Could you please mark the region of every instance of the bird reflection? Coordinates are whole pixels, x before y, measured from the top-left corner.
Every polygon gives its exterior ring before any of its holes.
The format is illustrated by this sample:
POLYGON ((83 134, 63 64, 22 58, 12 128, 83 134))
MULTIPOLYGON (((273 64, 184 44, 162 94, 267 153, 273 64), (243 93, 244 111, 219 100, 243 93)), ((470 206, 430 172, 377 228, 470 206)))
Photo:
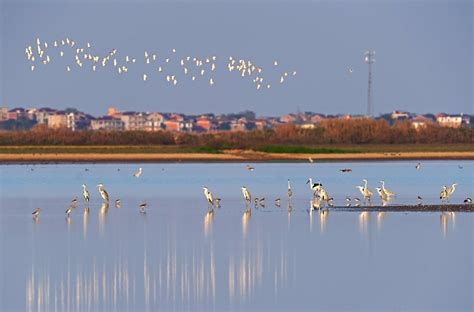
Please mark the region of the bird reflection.
POLYGON ((320 229, 320 233, 322 234, 325 232, 327 220, 329 215, 329 210, 325 209, 326 210, 319 211, 320 229))
POLYGON ((248 230, 248 223, 250 219, 251 215, 251 210, 247 208, 242 217, 242 230, 243 238, 245 238, 247 234, 248 230))
POLYGON ((212 233, 212 224, 214 216, 214 210, 208 210, 204 218, 204 236, 207 237, 208 237, 210 230, 212 233))
POLYGON ((449 223, 451 223, 454 230, 455 224, 455 212, 442 212, 440 216, 440 224, 443 237, 446 237, 448 232, 448 227, 449 223))
POLYGON ((377 226, 378 230, 380 230, 382 226, 382 222, 384 218, 385 214, 386 213, 382 211, 377 213, 377 226))
POLYGON ((366 234, 368 230, 369 213, 366 211, 364 211, 359 214, 359 232, 362 234, 366 234))

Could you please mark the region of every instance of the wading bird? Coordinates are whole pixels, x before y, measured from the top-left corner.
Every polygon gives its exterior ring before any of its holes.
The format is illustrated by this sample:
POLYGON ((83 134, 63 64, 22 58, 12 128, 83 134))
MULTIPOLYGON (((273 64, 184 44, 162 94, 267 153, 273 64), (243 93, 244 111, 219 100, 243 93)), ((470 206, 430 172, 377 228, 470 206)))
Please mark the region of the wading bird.
POLYGON ((90 199, 90 194, 88 190, 87 191, 87 186, 84 184, 82 184, 83 190, 83 197, 85 202, 88 203, 90 199))
POLYGON ((71 201, 70 205, 72 208, 76 208, 78 200, 77 197, 74 197, 71 201))
POLYGON ((289 178, 287 182, 288 186, 287 193, 289 199, 291 199, 292 195, 293 195, 290 183, 290 182, 289 178))
POLYGON ((306 184, 309 184, 310 188, 313 193, 313 196, 317 196, 316 195, 320 190, 322 186, 322 184, 318 182, 319 183, 313 183, 312 178, 308 178, 306 184))
POLYGON ((245 200, 246 200, 247 203, 250 203, 251 201, 251 196, 248 190, 244 185, 242 188, 241 186, 241 190, 245 200))
POLYGON ((415 167, 417 171, 418 170, 421 168, 421 163, 417 163, 415 167))
POLYGON ((387 193, 381 188, 380 187, 376 187, 376 190, 380 197, 383 202, 384 202, 388 201, 389 197, 387 193))
POLYGON ((206 199, 208 203, 208 208, 214 207, 214 201, 212 193, 209 191, 207 187, 203 187, 203 191, 206 199))
POLYGON ((144 213, 146 213, 147 203, 143 203, 139 205, 140 213, 146 214, 144 213))
POLYGON ((373 194, 368 187, 368 182, 365 178, 363 181, 364 182, 364 186, 357 186, 357 187, 361 193, 364 197, 364 199, 370 202, 371 197, 373 194))
POLYGON ((120 199, 116 199, 115 202, 115 208, 120 208, 121 206, 121 200, 120 199))
POLYGON ((395 193, 385 188, 385 183, 382 179, 381 184, 381 188, 385 194, 389 197, 395 196, 395 193))
POLYGON ((70 207, 68 207, 65 212, 67 217, 69 217, 72 210, 72 208, 70 207))
POLYGON ((109 202, 109 196, 102 183, 101 183, 97 185, 98 187, 99 192, 101 196, 104 201, 109 202))

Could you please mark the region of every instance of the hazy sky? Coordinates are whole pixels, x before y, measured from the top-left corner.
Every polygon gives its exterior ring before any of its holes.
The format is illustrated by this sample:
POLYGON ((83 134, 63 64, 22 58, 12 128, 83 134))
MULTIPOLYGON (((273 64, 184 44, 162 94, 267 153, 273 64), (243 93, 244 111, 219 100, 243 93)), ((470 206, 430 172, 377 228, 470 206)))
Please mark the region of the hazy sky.
POLYGON ((473 113, 473 4, 471 0, 421 1, 263 1, 114 1, 110 0, 88 1, 0 0, 0 106, 49 107, 59 108, 74 107, 96 115, 105 114, 107 107, 112 105, 124 110, 226 113, 250 109, 261 115, 279 115, 298 110, 325 113, 366 113, 367 98, 367 65, 363 63, 363 52, 368 49, 376 50, 376 62, 374 66, 374 101, 376 114, 399 109, 422 113, 439 111, 473 113), (51 63, 46 66, 38 64, 33 73, 23 51, 29 45, 35 46, 37 36, 50 43, 67 36, 83 47, 90 41, 92 53, 104 54, 114 48, 118 49, 118 57, 133 56, 142 63, 144 50, 167 56, 172 48, 177 48, 175 70, 179 68, 179 58, 189 55, 202 57, 214 55, 218 57, 214 86, 210 87, 206 80, 192 82, 181 78, 177 87, 170 86, 156 71, 150 71, 148 82, 143 82, 144 65, 137 65, 124 76, 111 69, 94 71, 76 66, 73 54, 60 59, 57 51, 51 53, 51 63), (257 91, 252 81, 226 71, 225 66, 229 56, 248 59, 263 67, 273 88, 257 91), (278 59, 278 70, 296 70, 298 74, 281 85, 272 63, 278 59), (65 65, 71 65, 72 71, 67 74, 65 65), (348 75, 349 67, 355 70, 348 75))

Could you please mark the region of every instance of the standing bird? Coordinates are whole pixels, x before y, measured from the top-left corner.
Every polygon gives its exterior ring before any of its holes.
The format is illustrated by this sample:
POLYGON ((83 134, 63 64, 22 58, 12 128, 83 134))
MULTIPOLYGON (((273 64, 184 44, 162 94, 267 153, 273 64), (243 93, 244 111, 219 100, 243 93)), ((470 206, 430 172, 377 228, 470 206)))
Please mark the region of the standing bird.
POLYGON ((41 211, 41 208, 36 208, 32 213, 33 218, 37 218, 39 215, 41 211))
POLYGON ((395 196, 395 193, 385 188, 385 184, 383 180, 381 182, 381 188, 385 194, 389 197, 395 196))
POLYGON ((314 197, 319 192, 322 186, 322 184, 318 182, 319 183, 313 183, 312 178, 308 178, 306 184, 309 184, 311 190, 312 190, 314 197))
POLYGON ((255 168, 249 165, 246 165, 247 170, 252 171, 254 171, 255 168))
POLYGON ((389 197, 389 196, 382 188, 378 187, 376 187, 376 190, 380 197, 383 202, 384 202, 388 201, 389 197))
POLYGON ((417 171, 418 170, 421 168, 421 163, 419 163, 421 162, 417 163, 415 167, 417 171))
POLYGON ((67 217, 69 218, 70 216, 70 212, 71 214, 72 208, 70 207, 68 207, 65 212, 67 217))
POLYGON ((371 196, 374 194, 369 190, 367 184, 368 186, 368 182, 365 178, 363 181, 364 182, 364 186, 357 186, 357 187, 361 193, 364 197, 364 199, 368 200, 370 203, 371 196))
POLYGON ((453 194, 455 190, 457 185, 458 185, 457 183, 453 183, 451 187, 448 187, 448 197, 452 195, 453 194))
POLYGON ((247 204, 251 202, 251 196, 248 190, 244 185, 242 188, 241 186, 241 190, 245 200, 246 200, 247 204))
POLYGON ((145 210, 147 207, 147 203, 143 203, 139 205, 140 211, 140 213, 145 214, 146 214, 146 210, 145 210))
POLYGON ((121 207, 121 203, 120 199, 116 199, 115 202, 115 208, 120 208, 121 207))
POLYGON ((134 177, 138 178, 139 177, 142 175, 142 168, 140 168, 134 173, 134 177))
POLYGON ((83 190, 83 197, 85 202, 88 203, 90 199, 90 194, 88 190, 87 191, 87 186, 84 184, 82 184, 83 190))
POLYGON ((314 163, 314 161, 310 156, 308 159, 310 163, 314 163))
POLYGON ((472 198, 469 197, 467 198, 463 201, 465 204, 472 204, 472 198))
POLYGON ((208 208, 214 207, 214 199, 212 194, 208 189, 207 187, 203 187, 203 191, 206 199, 208 203, 208 208))
POLYGON ((104 201, 109 202, 109 196, 102 183, 101 183, 97 185, 98 187, 99 192, 104 201))
POLYGON ((291 199, 292 195, 293 195, 290 183, 290 181, 288 178, 288 187, 287 191, 288 199, 291 199))

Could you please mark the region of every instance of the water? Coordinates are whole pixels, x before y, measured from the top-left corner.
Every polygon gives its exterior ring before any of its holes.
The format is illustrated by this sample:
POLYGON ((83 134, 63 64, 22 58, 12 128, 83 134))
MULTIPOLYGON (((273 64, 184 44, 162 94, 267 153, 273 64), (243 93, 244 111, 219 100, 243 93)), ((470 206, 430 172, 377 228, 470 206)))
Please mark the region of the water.
POLYGON ((438 195, 441 185, 460 183, 450 202, 456 203, 473 194, 474 161, 424 161, 419 171, 415 170, 415 162, 303 163, 280 163, 252 164, 256 169, 252 172, 245 169, 245 164, 144 164, 12 165, 0 166, 0 222, 1 311, 110 311, 121 310, 144 311, 167 310, 375 310, 473 310, 473 216, 468 213, 351 212, 340 209, 323 213, 307 212, 311 195, 306 180, 309 176, 322 181, 337 205, 345 205, 345 196, 361 196, 355 187, 366 177, 372 189, 384 178, 387 187, 398 194, 392 204, 416 204, 419 194, 425 203, 439 203, 438 195), (239 188, 246 185, 254 197, 266 197, 266 207, 247 213, 239 188), (209 215, 201 186, 207 186, 222 200, 221 207, 209 215), (92 196, 89 214, 84 214, 81 193, 81 183, 87 183, 92 196), (95 185, 103 182, 111 197, 110 208, 103 207, 95 185), (289 213, 286 198, 286 182, 289 177, 292 182, 294 196, 289 213), (68 220, 64 213, 74 195, 81 199, 68 220), (35 222, 30 214, 38 206, 44 210, 35 222), (143 167, 143 176, 138 179, 131 176, 138 167, 143 167), (140 214, 138 204, 148 202, 147 214, 140 214), (337 169, 351 167, 353 173, 343 174, 337 169), (115 208, 113 202, 117 197, 122 200, 121 208, 115 208), (273 199, 282 197, 280 208, 274 206, 273 199))

